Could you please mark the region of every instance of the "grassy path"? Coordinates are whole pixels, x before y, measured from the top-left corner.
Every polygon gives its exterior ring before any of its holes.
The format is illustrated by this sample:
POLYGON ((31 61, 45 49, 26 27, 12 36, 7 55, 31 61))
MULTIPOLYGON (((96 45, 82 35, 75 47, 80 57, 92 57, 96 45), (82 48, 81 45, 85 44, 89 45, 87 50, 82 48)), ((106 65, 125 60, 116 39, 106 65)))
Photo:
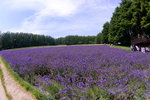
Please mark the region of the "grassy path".
MULTIPOLYGON (((34 96, 29 92, 22 87, 19 83, 14 80, 14 79, 10 74, 6 68, 1 60, 0 61, 0 69, 1 69, 3 73, 4 83, 6 84, 4 84, 8 93, 11 97, 11 100, 36 100, 34 96)), ((1 90, 1 89, 2 87, 1 83, 0 85, 0 89, 1 93, 0 91, 0 100, 7 100, 5 96, 6 93, 3 91, 5 89, 1 90)))

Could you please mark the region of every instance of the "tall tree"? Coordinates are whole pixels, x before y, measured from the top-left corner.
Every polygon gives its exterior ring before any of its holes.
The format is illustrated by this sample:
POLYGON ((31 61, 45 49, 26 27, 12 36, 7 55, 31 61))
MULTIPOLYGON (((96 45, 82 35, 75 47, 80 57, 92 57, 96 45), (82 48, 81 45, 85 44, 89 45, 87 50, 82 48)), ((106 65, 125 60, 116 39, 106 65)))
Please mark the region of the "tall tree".
POLYGON ((120 7, 117 7, 111 19, 109 29, 109 36, 108 38, 109 42, 114 43, 121 42, 123 46, 124 45, 130 45, 130 41, 131 27, 131 21, 132 15, 130 9, 132 2, 131 0, 122 0, 121 5, 120 3, 120 7))
POLYGON ((133 34, 131 35, 136 36, 138 35, 136 34, 142 34, 140 35, 145 34, 146 34, 150 35, 150 1, 148 0, 133 0, 132 7, 131 6, 132 16, 132 21, 131 19, 132 23, 132 26, 133 34))
POLYGON ((0 50, 2 50, 2 45, 3 47, 2 42, 2 35, 0 31, 0 50))
POLYGON ((108 39, 109 27, 109 22, 107 22, 103 25, 103 29, 101 35, 101 40, 100 38, 101 42, 102 43, 108 43, 108 39))
POLYGON ((101 44, 101 33, 98 33, 96 37, 96 42, 97 44, 101 44))

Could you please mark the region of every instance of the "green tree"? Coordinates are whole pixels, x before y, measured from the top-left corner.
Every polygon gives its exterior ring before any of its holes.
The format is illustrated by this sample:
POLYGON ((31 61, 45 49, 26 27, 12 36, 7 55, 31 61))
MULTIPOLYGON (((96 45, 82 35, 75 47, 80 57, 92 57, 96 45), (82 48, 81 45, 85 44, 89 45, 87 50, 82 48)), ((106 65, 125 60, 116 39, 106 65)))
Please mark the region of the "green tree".
POLYGON ((59 39, 58 37, 55 41, 56 45, 64 45, 65 43, 65 38, 61 37, 59 39))
POLYGON ((96 37, 96 42, 97 44, 101 44, 101 33, 98 33, 96 37))
POLYGON ((55 45, 55 39, 49 36, 39 35, 37 35, 29 33, 17 33, 5 32, 7 33, 2 33, 0 36, 0 47, 2 43, 2 49, 6 49, 17 48, 23 47, 38 46, 51 45, 55 45))
POLYGON ((0 31, 0 49, 1 51, 3 46, 2 45, 2 35, 0 31))
POLYGON ((68 45, 82 44, 95 44, 95 40, 96 36, 80 36, 74 35, 76 36, 72 35, 68 35, 70 36, 66 36, 65 39, 65 44, 68 45))
POLYGON ((109 34, 108 38, 109 42, 114 43, 122 42, 120 43, 123 45, 130 45, 130 35, 132 30, 131 29, 131 20, 132 16, 130 8, 131 8, 132 1, 130 0, 122 0, 122 3, 121 1, 120 7, 117 7, 111 19, 109 29, 109 34))
POLYGON ((132 23, 132 28, 133 32, 132 36, 137 36, 137 34, 142 34, 140 35, 145 34, 146 34, 150 35, 150 1, 148 0, 133 0, 132 7, 131 6, 132 16, 132 21, 131 19, 132 23))
POLYGON ((101 39, 100 38, 101 42, 102 43, 108 43, 108 39, 109 29, 109 22, 107 22, 103 25, 103 29, 100 37, 101 39))

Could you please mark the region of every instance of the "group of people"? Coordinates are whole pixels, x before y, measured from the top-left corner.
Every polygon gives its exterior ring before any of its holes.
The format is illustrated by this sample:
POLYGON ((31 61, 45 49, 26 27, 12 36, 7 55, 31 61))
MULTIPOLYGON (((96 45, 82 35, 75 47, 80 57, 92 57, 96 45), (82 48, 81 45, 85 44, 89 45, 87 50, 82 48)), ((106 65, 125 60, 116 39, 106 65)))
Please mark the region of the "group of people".
POLYGON ((131 45, 132 52, 133 51, 137 51, 145 53, 146 52, 150 52, 150 47, 141 47, 137 45, 131 45))

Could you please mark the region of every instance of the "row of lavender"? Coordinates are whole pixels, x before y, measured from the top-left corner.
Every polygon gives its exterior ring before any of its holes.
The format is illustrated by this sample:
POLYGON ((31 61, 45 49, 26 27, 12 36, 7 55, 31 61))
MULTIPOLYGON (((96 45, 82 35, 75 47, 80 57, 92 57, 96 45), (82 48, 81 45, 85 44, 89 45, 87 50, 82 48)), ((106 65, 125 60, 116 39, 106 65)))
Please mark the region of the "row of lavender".
POLYGON ((29 82, 33 85, 41 89, 46 95, 53 96, 53 98, 57 99, 61 98, 64 99, 68 98, 73 99, 79 99, 92 100, 101 98, 106 99, 120 99, 124 100, 138 98, 142 99, 150 97, 150 54, 145 54, 138 52, 132 52, 128 50, 124 50, 110 47, 103 45, 99 46, 71 46, 59 47, 39 48, 16 50, 9 50, 1 51, 0 54, 4 57, 17 74, 25 80, 29 82), (93 92, 90 91, 93 89, 93 92), (96 89, 93 88, 96 87, 96 89))

